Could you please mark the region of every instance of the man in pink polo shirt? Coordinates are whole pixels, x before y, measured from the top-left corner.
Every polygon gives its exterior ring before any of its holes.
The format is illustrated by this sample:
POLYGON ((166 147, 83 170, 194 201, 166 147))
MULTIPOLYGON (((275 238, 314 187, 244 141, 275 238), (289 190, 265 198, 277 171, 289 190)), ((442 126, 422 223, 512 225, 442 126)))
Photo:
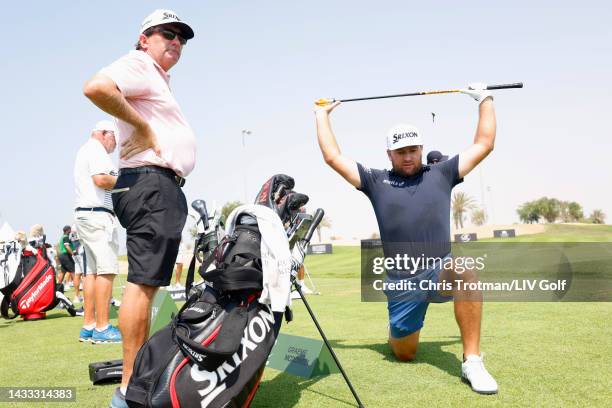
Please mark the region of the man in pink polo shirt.
POLYGON ((151 304, 158 288, 169 285, 187 213, 187 203, 181 188, 195 164, 196 145, 195 137, 169 87, 169 71, 179 60, 186 41, 194 37, 193 29, 170 10, 156 10, 143 21, 136 49, 104 68, 84 85, 84 94, 98 107, 116 118, 119 132, 118 144, 120 148, 119 176, 113 192, 113 206, 120 223, 127 229, 128 276, 120 311, 119 323, 123 345, 123 375, 121 387, 114 392, 111 407, 126 407, 125 396, 136 354, 145 341, 149 333, 151 304))

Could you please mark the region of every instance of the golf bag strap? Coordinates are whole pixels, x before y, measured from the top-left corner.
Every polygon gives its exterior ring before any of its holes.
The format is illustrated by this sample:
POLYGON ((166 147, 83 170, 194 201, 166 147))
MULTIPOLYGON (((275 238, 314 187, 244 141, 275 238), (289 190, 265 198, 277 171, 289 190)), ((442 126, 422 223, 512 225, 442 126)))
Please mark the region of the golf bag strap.
MULTIPOLYGON (((186 281, 185 289, 186 299, 190 298, 189 297, 189 293, 193 285, 195 272, 196 257, 195 251, 189 266, 186 281)), ((203 261, 201 266, 201 270, 205 271, 211 265, 215 258, 215 251, 211 251, 208 255, 203 261)))
POLYGON ((0 293, 2 293, 5 299, 6 298, 10 297, 10 296, 18 286, 15 282, 15 280, 8 285, 0 290, 0 293))
POLYGON ((174 320, 172 328, 174 341, 188 358, 201 368, 208 371, 213 371, 233 354, 237 352, 241 343, 244 331, 248 323, 248 315, 246 307, 237 306, 228 313, 218 329, 213 345, 209 347, 203 345, 190 339, 185 333, 189 333, 188 328, 180 323, 179 319, 174 320))
POLYGON ((14 313, 13 316, 9 316, 10 302, 9 298, 6 295, 5 298, 4 296, 0 305, 0 312, 3 318, 10 320, 11 320, 17 317, 19 315, 16 313, 14 313))
POLYGON ((196 256, 195 249, 194 251, 194 255, 191 260, 188 270, 185 287, 185 294, 187 300, 189 297, 189 293, 193 284, 195 268, 195 264, 196 256))

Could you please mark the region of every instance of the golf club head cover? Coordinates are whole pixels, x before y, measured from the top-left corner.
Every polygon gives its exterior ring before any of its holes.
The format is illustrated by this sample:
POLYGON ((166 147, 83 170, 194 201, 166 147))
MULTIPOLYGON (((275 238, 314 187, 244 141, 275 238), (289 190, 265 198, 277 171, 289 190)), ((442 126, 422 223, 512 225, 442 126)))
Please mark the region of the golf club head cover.
POLYGON ((277 205, 277 209, 276 210, 283 223, 284 224, 290 221, 296 214, 300 212, 302 207, 309 201, 309 197, 307 195, 299 193, 289 190, 280 200, 277 205))
POLYGON ((284 174, 277 174, 268 179, 263 185, 255 200, 255 204, 264 205, 274 210, 279 216, 284 224, 289 221, 308 201, 308 196, 293 191, 295 184, 294 178, 284 174))
POLYGON ((286 191, 293 189, 295 183, 293 178, 284 174, 276 174, 265 182, 257 195, 254 203, 256 204, 263 205, 276 210, 277 204, 286 191))

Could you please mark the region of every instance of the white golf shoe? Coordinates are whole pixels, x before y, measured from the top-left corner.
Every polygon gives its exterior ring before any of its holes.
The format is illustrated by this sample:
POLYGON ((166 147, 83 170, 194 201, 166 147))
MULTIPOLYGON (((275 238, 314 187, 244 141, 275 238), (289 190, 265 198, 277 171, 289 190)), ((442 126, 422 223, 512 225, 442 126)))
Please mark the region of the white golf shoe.
POLYGON ((473 391, 482 394, 495 394, 498 390, 498 386, 495 380, 486 369, 484 365, 482 356, 474 355, 468 355, 462 365, 462 379, 470 384, 473 391))

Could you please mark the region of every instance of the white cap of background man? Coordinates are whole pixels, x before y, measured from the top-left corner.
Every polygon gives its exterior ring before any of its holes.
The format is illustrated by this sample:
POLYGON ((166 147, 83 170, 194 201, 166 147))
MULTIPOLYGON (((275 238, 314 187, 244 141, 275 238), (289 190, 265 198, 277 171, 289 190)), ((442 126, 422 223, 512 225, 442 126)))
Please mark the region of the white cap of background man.
POLYGON ((108 120, 100 120, 102 121, 97 122, 92 130, 93 131, 109 131, 114 132, 116 139, 118 135, 118 130, 116 125, 114 121, 108 120))
POLYGON ((423 139, 419 131, 415 126, 407 124, 398 124, 389 130, 386 137, 388 150, 396 150, 408 146, 423 145, 423 139))
POLYGON ((188 24, 181 20, 173 10, 163 9, 157 9, 145 18, 141 25, 140 34, 142 34, 148 29, 159 25, 172 24, 181 30, 183 38, 187 40, 194 38, 194 31, 188 24))

